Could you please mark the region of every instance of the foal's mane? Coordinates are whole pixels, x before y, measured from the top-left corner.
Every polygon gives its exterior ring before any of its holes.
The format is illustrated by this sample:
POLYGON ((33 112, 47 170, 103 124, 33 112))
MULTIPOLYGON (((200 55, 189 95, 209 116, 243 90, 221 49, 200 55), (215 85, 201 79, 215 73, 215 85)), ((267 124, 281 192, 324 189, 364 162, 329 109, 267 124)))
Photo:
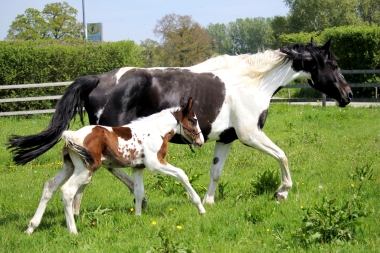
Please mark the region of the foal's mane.
POLYGON ((149 124, 150 121, 153 121, 161 117, 166 114, 167 114, 174 118, 174 115, 171 114, 173 113, 180 110, 182 108, 178 107, 173 107, 171 108, 165 109, 161 111, 145 117, 141 117, 134 120, 130 123, 131 125, 135 124, 139 124, 141 123, 145 124, 149 124))

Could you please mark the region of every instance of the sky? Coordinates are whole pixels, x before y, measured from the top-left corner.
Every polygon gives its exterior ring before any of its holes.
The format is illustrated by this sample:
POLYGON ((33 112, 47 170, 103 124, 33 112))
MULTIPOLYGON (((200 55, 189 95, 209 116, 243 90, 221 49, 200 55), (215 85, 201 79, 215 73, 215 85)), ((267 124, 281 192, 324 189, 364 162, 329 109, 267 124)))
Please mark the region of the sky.
MULTIPOLYGON (((239 18, 248 18, 284 16, 288 13, 289 9, 282 0, 189 0, 185 1, 181 0, 136 0, 132 1, 124 0, 84 0, 85 4, 85 13, 86 23, 102 23, 103 27, 103 37, 104 41, 134 40, 137 44, 147 39, 160 40, 154 35, 153 30, 158 21, 168 14, 188 15, 202 26, 206 27, 210 24, 227 24, 234 21, 239 18)), ((27 8, 33 8, 42 11, 46 4, 65 1, 71 6, 78 10, 77 20, 83 23, 83 13, 82 4, 83 0, 4 0, 0 9, 0 40, 4 40, 11 24, 19 14, 23 14, 27 8)))

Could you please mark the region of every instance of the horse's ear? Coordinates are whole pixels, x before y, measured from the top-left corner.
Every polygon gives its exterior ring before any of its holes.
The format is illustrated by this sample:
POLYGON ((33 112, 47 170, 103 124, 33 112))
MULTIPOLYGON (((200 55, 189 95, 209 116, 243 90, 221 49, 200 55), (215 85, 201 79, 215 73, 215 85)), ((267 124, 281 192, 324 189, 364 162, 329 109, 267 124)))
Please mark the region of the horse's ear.
POLYGON ((318 46, 313 37, 311 37, 311 43, 310 41, 311 45, 311 46, 316 47, 318 46))
POLYGON ((326 44, 322 46, 322 50, 326 51, 324 52, 329 52, 331 44, 332 38, 331 36, 330 39, 325 43, 326 44))

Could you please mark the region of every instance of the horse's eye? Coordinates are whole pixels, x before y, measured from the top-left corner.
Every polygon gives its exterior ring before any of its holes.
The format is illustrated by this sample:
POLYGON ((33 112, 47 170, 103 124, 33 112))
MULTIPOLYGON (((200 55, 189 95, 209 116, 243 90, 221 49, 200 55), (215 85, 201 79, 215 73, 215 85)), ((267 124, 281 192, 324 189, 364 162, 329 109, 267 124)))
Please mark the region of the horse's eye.
POLYGON ((336 62, 334 61, 329 61, 330 65, 332 70, 334 70, 338 69, 338 66, 336 62))

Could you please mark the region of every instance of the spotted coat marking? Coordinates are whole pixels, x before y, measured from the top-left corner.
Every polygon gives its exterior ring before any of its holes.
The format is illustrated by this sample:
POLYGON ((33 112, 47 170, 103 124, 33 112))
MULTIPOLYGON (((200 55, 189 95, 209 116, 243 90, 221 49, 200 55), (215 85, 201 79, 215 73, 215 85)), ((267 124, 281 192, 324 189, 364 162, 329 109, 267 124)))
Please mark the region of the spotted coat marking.
POLYGON ((111 127, 112 131, 111 131, 104 127, 100 126, 94 126, 91 132, 84 139, 83 145, 91 154, 94 159, 94 163, 89 165, 89 170, 93 171, 99 168, 103 161, 105 166, 128 167, 144 168, 145 167, 141 160, 144 156, 143 149, 137 150, 137 146, 129 141, 133 138, 132 131, 129 127, 111 127))
POLYGON ((157 157, 160 163, 165 165, 168 163, 165 160, 166 154, 167 156, 168 148, 168 143, 174 135, 174 131, 172 130, 164 136, 161 136, 163 141, 163 142, 160 149, 157 154, 157 157))

